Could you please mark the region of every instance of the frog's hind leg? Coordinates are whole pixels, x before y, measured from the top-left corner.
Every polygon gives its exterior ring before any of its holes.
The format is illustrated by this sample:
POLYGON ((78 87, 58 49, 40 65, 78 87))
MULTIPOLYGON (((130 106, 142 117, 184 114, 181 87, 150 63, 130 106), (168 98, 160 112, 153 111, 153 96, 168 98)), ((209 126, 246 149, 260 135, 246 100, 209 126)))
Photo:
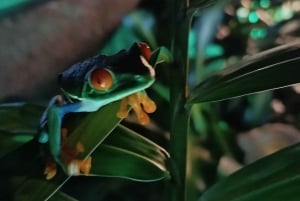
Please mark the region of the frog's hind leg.
MULTIPOLYGON (((86 175, 88 175, 90 171, 91 167, 91 156, 86 159, 82 160, 78 158, 78 155, 83 152, 84 152, 84 147, 79 141, 74 148, 68 145, 67 140, 68 135, 68 131, 66 128, 62 128, 61 131, 61 159, 63 163, 63 167, 65 167, 66 173, 70 175, 77 175, 81 172, 86 175)), ((47 159, 46 166, 44 172, 45 173, 47 181, 51 179, 55 176, 57 172, 57 168, 56 161, 51 157, 47 159)))
POLYGON ((69 103, 71 104, 58 105, 54 105, 49 108, 47 114, 47 120, 48 130, 49 140, 50 152, 56 162, 64 168, 65 165, 62 159, 61 151, 62 147, 62 138, 63 138, 61 130, 62 122, 64 115, 71 112, 76 112, 79 107, 80 109, 80 103, 69 103))

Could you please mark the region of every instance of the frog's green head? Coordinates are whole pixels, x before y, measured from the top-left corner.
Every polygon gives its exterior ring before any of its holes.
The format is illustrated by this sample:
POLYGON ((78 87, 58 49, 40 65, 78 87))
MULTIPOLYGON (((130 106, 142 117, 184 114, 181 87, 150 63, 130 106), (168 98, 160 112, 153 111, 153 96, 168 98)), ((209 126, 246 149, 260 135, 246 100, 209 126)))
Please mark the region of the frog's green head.
POLYGON ((155 69, 149 64, 149 60, 151 53, 150 48, 144 43, 136 43, 127 51, 123 50, 116 54, 111 56, 99 55, 88 59, 82 62, 73 65, 59 76, 59 83, 64 93, 71 98, 80 100, 85 99, 111 99, 113 96, 115 100, 121 99, 129 95, 147 88, 152 85, 155 79, 155 69))

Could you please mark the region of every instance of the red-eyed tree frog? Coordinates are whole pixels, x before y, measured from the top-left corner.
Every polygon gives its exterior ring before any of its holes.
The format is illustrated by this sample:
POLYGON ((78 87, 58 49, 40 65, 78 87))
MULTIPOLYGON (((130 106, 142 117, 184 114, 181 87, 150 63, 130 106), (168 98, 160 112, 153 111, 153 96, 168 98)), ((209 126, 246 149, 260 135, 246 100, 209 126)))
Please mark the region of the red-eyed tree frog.
POLYGON ((117 115, 121 118, 125 118, 128 114, 127 106, 130 105, 136 113, 138 120, 141 124, 146 124, 150 121, 147 114, 155 111, 156 107, 155 103, 149 98, 144 90, 152 85, 155 80, 155 71, 154 67, 159 63, 168 60, 169 55, 165 56, 168 51, 164 48, 160 48, 152 52, 147 44, 143 43, 136 43, 128 50, 123 50, 113 56, 98 55, 73 65, 68 69, 59 75, 59 83, 61 88, 62 94, 54 97, 50 102, 40 121, 40 126, 41 130, 39 140, 42 143, 49 143, 49 148, 53 159, 53 163, 47 165, 45 172, 48 179, 52 178, 55 174, 56 170, 55 163, 59 164, 68 175, 77 174, 81 169, 85 165, 84 172, 88 173, 91 164, 82 163, 74 168, 73 159, 66 159, 62 153, 64 150, 62 141, 65 139, 65 131, 61 129, 63 117, 68 113, 89 112, 93 112, 98 110, 105 105, 118 100, 122 100, 120 109, 117 115))

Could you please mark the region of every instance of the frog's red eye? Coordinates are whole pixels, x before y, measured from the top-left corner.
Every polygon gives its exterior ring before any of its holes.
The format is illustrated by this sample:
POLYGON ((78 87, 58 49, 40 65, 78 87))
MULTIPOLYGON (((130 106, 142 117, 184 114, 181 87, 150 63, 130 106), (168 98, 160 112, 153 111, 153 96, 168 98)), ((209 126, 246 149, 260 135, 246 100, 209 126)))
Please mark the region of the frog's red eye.
POLYGON ((111 74, 110 74, 108 70, 102 69, 95 69, 91 74, 90 80, 92 85, 95 89, 103 91, 107 90, 112 86, 113 82, 113 78, 111 74))
POLYGON ((151 55, 151 50, 149 46, 145 43, 144 43, 140 42, 142 43, 138 43, 138 45, 141 51, 143 56, 148 60, 150 59, 151 55))

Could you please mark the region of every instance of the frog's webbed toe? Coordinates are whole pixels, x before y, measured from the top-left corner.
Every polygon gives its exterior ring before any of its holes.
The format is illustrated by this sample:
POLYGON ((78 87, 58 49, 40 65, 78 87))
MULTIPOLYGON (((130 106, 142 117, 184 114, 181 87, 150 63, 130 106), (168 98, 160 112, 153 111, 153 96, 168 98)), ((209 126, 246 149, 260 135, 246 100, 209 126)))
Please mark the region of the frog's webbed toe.
MULTIPOLYGON (((63 168, 68 175, 78 175, 81 173, 88 175, 90 171, 91 167, 91 157, 87 157, 89 158, 83 160, 79 158, 79 154, 84 152, 84 148, 82 144, 78 142, 75 147, 72 147, 67 144, 67 138, 68 130, 62 127, 61 132, 62 136, 61 155, 59 161, 57 161, 63 168)), ((57 167, 56 163, 53 159, 49 159, 47 162, 44 173, 46 176, 47 180, 51 179, 55 176, 57 171, 57 167)))
POLYGON ((142 125, 147 125, 150 121, 150 119, 147 113, 153 113, 156 109, 156 105, 154 101, 150 99, 145 91, 141 91, 128 96, 123 99, 122 99, 119 111, 118 110, 117 116, 120 118, 126 118, 128 115, 128 104, 133 109, 136 115, 138 120, 142 125))

